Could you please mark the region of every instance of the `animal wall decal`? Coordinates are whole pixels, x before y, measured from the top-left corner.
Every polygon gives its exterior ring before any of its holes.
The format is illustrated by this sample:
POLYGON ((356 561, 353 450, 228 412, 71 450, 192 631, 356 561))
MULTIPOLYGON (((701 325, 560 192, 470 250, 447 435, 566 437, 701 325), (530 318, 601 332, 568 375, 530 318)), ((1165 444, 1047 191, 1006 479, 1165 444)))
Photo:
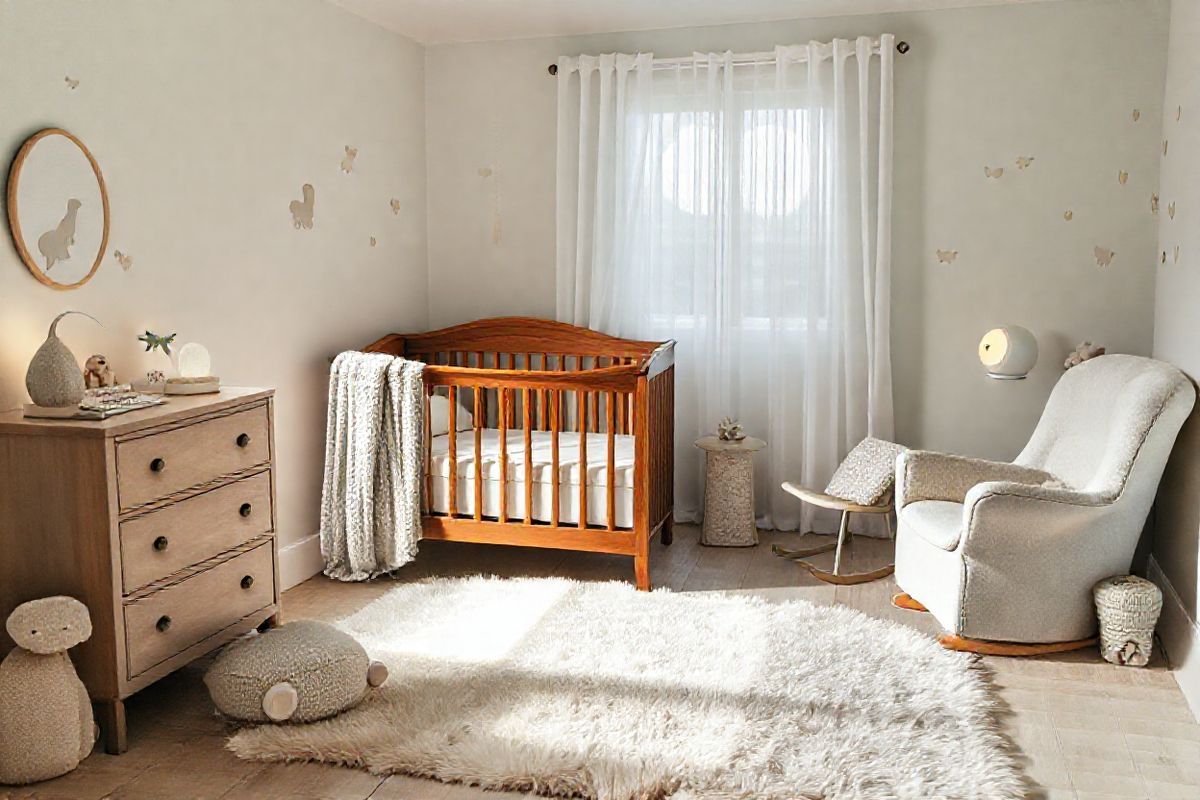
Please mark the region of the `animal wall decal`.
POLYGON ((1170 219, 1174 220, 1176 213, 1176 204, 1173 200, 1168 206, 1168 215, 1170 219))
POLYGON ((1123 170, 1119 170, 1118 175, 1118 181, 1120 185, 1126 185, 1129 175, 1127 171, 1123 170))
POLYGON ((1139 109, 1135 108, 1132 112, 1132 118, 1134 122, 1138 122, 1140 119, 1141 113, 1139 109))
POLYGON ((1173 253, 1173 263, 1178 264, 1180 257, 1180 249, 1181 251, 1180 245, 1175 245, 1173 253))
POLYGON ((371 236, 369 240, 370 246, 372 247, 376 247, 377 245, 377 240, 375 236, 371 236))
POLYGON ((45 259, 47 271, 58 262, 69 260, 71 256, 69 248, 75 244, 75 236, 78 211, 82 204, 80 200, 73 198, 68 200, 66 213, 62 219, 55 228, 42 234, 38 240, 38 249, 45 259))
POLYGON ((133 260, 132 256, 123 253, 119 250, 115 250, 113 254, 116 259, 123 270, 127 271, 133 266, 133 260))
POLYGON ((1068 209, 1064 211, 1063 216, 1064 220, 1069 222, 1073 220, 1074 215, 1072 210, 1068 209))
POLYGON ((1150 200, 1150 206, 1152 214, 1157 214, 1159 210, 1160 199, 1158 193, 1152 193, 1150 200))
POLYGON ((399 215, 401 208, 401 201, 393 197, 390 201, 390 206, 392 211, 394 215, 399 215))
POLYGON ((65 76, 64 80, 69 89, 73 91, 77 89, 79 85, 80 81, 77 79, 73 79, 69 76, 65 76))
POLYGON ((1029 168, 1036 157, 1030 156, 1017 156, 1016 163, 1018 169, 1023 170, 1029 168))
POLYGON ((1163 156, 1165 157, 1168 153, 1169 140, 1164 139, 1163 144, 1163 156))
POLYGON ((500 210, 500 189, 499 176, 495 174, 491 167, 480 167, 477 172, 480 177, 491 181, 491 198, 492 222, 491 239, 493 244, 500 244, 502 236, 502 220, 500 210))
POLYGON ((344 147, 345 155, 341 162, 341 169, 344 173, 349 174, 353 171, 355 164, 355 159, 358 153, 358 149, 347 145, 344 147))
POLYGON ((1180 122, 1182 114, 1182 106, 1178 105, 1177 107, 1176 122, 1180 122))
POLYGON ((939 249, 935 251, 939 263, 946 264, 952 264, 956 259, 958 254, 958 250, 945 250, 939 249))
POLYGON ((1004 167, 997 167, 993 168, 985 165, 984 170, 985 176, 988 178, 997 179, 1003 176, 1004 172, 1004 167))
POLYGON ((295 200, 291 201, 289 208, 293 218, 294 229, 312 229, 314 222, 315 189, 311 184, 306 183, 302 187, 303 200, 299 201, 295 200))
POLYGON ((1098 245, 1094 247, 1094 256, 1098 267, 1106 267, 1110 266, 1116 254, 1115 252, 1107 248, 1098 245))

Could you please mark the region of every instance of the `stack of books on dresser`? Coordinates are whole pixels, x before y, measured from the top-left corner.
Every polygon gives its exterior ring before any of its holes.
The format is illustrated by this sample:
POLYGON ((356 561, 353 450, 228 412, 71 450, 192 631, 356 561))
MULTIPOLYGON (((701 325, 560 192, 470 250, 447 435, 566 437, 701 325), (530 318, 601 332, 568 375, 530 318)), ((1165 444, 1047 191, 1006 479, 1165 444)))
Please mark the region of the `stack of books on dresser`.
POLYGON ((162 396, 147 394, 133 390, 128 384, 87 390, 83 399, 77 406, 55 407, 46 407, 30 404, 24 404, 23 415, 28 418, 63 419, 74 420, 102 420, 112 416, 165 403, 162 396))

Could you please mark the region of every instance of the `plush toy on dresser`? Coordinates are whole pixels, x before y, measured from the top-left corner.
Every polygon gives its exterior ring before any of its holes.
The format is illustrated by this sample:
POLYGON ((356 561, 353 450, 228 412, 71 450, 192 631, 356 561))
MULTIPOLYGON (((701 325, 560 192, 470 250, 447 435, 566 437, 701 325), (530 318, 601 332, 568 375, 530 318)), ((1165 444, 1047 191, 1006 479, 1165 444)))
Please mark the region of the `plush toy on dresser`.
POLYGON ((71 771, 90 753, 98 736, 89 697, 66 651, 89 638, 93 631, 87 607, 72 597, 56 596, 27 602, 17 607, 8 618, 6 628, 16 645, 0 665, 0 784, 25 784, 50 779, 71 771))

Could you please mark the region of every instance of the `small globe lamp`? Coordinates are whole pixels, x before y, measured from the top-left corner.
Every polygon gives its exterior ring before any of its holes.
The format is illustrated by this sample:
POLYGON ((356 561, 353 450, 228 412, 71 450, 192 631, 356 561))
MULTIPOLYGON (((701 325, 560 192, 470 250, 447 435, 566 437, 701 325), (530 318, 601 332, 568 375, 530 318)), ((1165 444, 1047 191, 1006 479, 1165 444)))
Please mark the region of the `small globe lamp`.
POLYGON ((989 377, 1001 380, 1018 380, 1026 378, 1036 363, 1038 356, 1038 347, 1036 337, 1024 327, 1012 325, 991 329, 984 335, 979 344, 978 352, 980 360, 986 369, 989 377))
POLYGON ((211 357, 206 348, 198 343, 186 343, 178 351, 177 362, 178 376, 167 380, 164 392, 169 395, 188 395, 219 392, 220 388, 220 379, 211 374, 211 357))

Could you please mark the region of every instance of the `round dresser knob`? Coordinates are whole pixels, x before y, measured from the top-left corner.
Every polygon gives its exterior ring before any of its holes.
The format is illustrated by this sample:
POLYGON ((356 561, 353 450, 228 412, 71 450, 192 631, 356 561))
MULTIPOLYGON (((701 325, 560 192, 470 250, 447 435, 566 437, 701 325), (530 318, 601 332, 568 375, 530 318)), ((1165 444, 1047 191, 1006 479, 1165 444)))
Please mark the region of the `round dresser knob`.
POLYGON ((252 504, 248 502, 242 504, 239 509, 239 514, 243 517, 249 517, 252 512, 252 504))
POLYGON ((165 536, 158 536, 153 542, 153 549, 160 552, 166 550, 169 544, 169 539, 165 536))
POLYGON ((172 621, 170 616, 165 615, 160 617, 156 624, 156 627, 159 632, 165 632, 170 628, 172 621))
POLYGON ((160 458, 154 458, 150 463, 150 468, 152 472, 160 472, 165 468, 166 464, 164 459, 160 458))
POLYGON ((254 582, 254 578, 250 575, 245 575, 241 580, 240 584, 242 589, 250 589, 254 582))
POLYGON ((235 440, 238 447, 244 448, 248 446, 252 438, 246 433, 240 433, 235 440))

